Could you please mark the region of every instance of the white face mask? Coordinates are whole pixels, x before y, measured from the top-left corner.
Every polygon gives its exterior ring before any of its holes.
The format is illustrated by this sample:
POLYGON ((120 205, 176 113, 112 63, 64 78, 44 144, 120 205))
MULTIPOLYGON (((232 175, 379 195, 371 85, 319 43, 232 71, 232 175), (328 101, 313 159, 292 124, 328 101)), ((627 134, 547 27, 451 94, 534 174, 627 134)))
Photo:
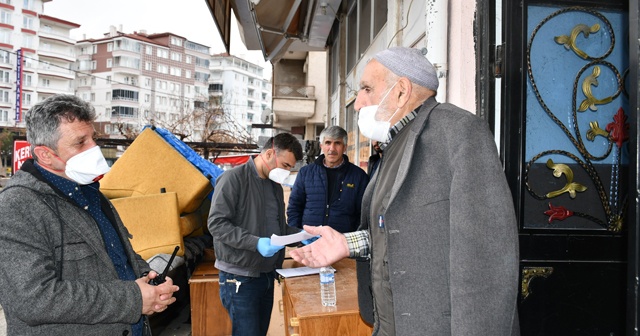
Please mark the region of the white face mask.
POLYGON ((69 178, 81 185, 87 185, 100 180, 110 169, 98 145, 90 149, 76 155, 67 160, 66 164, 65 173, 69 178))
MULTIPOLYGON (((276 168, 270 170, 268 175, 269 179, 276 183, 283 184, 290 174, 290 171, 282 168, 277 167, 277 154, 274 148, 275 147, 272 147, 276 161, 276 168)), ((260 156, 266 166, 270 169, 269 165, 268 164, 261 154, 260 156)))
POLYGON ((390 121, 400 108, 397 109, 387 121, 380 121, 375 118, 377 111, 379 107, 397 83, 397 81, 386 93, 378 105, 372 105, 363 107, 359 110, 358 123, 359 129, 362 134, 369 139, 381 142, 387 142, 388 138, 389 130, 391 128, 390 121))
POLYGON ((276 183, 283 184, 290 174, 290 171, 282 168, 273 168, 269 173, 269 179, 276 183))

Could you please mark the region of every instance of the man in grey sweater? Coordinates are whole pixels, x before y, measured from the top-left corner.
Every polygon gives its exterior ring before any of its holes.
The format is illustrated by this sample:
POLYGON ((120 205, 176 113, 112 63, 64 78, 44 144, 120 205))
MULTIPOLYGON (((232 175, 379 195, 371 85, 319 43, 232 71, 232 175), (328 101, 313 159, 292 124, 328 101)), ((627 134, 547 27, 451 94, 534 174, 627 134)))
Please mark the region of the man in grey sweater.
POLYGON ((362 134, 380 143, 385 155, 364 194, 360 230, 352 233, 340 234, 327 227, 303 227, 307 232, 323 236, 313 243, 290 253, 295 260, 314 267, 325 266, 345 257, 359 258, 358 278, 360 309, 364 319, 374 321, 374 335, 446 335, 511 336, 519 334, 516 300, 518 291, 518 252, 517 225, 511 196, 493 138, 485 122, 470 113, 450 104, 439 104, 435 99, 438 83, 435 69, 418 49, 396 47, 378 52, 364 69, 354 108, 359 111, 359 127, 362 134))
POLYGON ((26 161, 0 194, 0 302, 5 312, 8 335, 148 335, 149 331, 146 315, 162 311, 176 299, 172 297, 177 288, 170 279, 157 287, 147 283, 157 275, 141 257, 134 252, 129 241, 130 236, 113 206, 100 192, 98 181, 109 169, 93 138, 95 132, 92 123, 96 119, 95 109, 74 95, 55 95, 34 106, 26 115, 27 136, 34 159, 26 161))

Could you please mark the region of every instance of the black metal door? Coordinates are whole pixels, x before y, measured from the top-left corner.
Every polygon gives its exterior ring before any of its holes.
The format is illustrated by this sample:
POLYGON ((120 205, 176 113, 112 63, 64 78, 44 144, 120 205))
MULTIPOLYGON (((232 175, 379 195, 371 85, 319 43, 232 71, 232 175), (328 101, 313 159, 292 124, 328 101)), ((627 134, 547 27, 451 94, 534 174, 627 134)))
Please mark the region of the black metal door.
POLYGON ((503 149, 505 168, 513 193, 520 227, 521 279, 519 309, 522 335, 626 335, 627 317, 628 232, 635 219, 629 217, 630 196, 629 187, 634 159, 630 157, 630 124, 629 87, 627 77, 629 66, 629 22, 627 1, 516 1, 508 0, 504 7, 505 75, 502 89, 503 149))

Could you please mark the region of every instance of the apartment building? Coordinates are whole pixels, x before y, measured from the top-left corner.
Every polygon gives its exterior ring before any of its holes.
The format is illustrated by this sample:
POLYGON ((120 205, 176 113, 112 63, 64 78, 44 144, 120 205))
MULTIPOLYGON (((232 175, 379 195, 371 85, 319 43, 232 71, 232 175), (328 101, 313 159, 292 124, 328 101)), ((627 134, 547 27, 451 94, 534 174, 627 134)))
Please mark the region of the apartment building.
POLYGON ((264 78, 262 67, 235 56, 224 53, 211 56, 209 85, 212 107, 219 107, 223 109, 228 119, 222 126, 239 138, 250 136, 254 143, 261 137, 270 137, 273 133, 271 126, 273 119, 271 111, 271 103, 272 89, 270 81, 264 78))
POLYGON ((97 125, 98 131, 107 137, 119 138, 124 137, 134 137, 146 125, 157 125, 177 134, 186 141, 202 141, 204 125, 200 124, 199 111, 207 108, 209 69, 209 47, 190 41, 184 37, 169 33, 149 34, 145 31, 126 33, 112 25, 103 38, 92 38, 79 41, 76 46, 78 57, 77 65, 76 94, 94 105, 98 114, 97 125))
POLYGON ((43 4, 48 0, 0 0, 0 129, 10 129, 17 132, 24 127, 24 113, 35 103, 57 93, 73 93, 73 80, 75 76, 72 66, 76 61, 74 48, 75 40, 70 38, 69 31, 81 25, 43 14, 43 4))

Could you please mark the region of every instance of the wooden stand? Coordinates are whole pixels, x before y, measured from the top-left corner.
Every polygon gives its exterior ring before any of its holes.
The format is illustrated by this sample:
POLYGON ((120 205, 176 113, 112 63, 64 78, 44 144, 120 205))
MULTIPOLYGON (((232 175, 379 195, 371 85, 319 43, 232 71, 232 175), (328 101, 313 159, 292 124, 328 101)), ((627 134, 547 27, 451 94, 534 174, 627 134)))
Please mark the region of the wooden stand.
POLYGON ((219 295, 219 280, 218 271, 214 266, 214 261, 210 260, 204 260, 195 269, 189 281, 191 310, 192 336, 224 336, 232 334, 232 326, 231 321, 226 310, 221 303, 219 295))
POLYGON ((337 305, 333 307, 325 307, 321 304, 319 278, 318 274, 299 277, 287 278, 283 281, 283 294, 286 336, 315 336, 338 335, 368 336, 372 335, 372 327, 368 326, 360 317, 357 299, 357 282, 354 260, 344 259, 333 265, 337 272, 335 273, 337 305))

